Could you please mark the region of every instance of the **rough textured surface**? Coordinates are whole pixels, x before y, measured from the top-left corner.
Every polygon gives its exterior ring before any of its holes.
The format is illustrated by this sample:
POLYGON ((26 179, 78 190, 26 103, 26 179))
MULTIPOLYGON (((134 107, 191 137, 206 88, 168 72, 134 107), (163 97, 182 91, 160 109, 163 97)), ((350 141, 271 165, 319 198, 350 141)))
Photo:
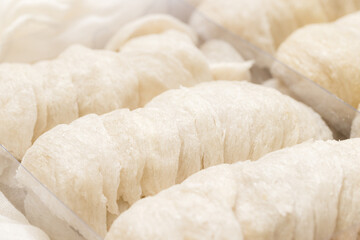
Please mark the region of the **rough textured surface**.
POLYGON ((180 184, 163 191, 153 197, 140 200, 124 213, 115 221, 106 237, 106 240, 135 239, 243 239, 247 240, 260 239, 274 239, 278 240, 299 239, 319 240, 328 239, 358 239, 358 234, 360 230, 360 195, 357 190, 360 184, 360 178, 358 173, 360 169, 360 139, 353 139, 340 142, 332 141, 309 142, 274 152, 267 155, 255 162, 242 162, 229 165, 219 165, 202 171, 192 176, 180 184))
MULTIPOLYGON (((354 12, 360 9, 360 4, 358 0, 304 0, 300 1, 296 0, 255 0, 251 1, 245 0, 230 0, 226 1, 216 0, 204 0, 202 1, 196 1, 198 6, 198 10, 207 17, 231 31, 270 53, 274 53, 280 44, 295 30, 307 24, 333 21, 334 20, 349 13, 354 12)), ((195 13, 191 20, 191 25, 197 28, 203 28, 205 27, 202 21, 202 17, 195 13)))
MULTIPOLYGON (((307 26, 296 31, 280 46, 276 54, 278 59, 300 73, 314 81, 356 108, 360 102, 360 40, 360 12, 346 16, 333 23, 327 24, 316 24, 307 26)), ((280 75, 274 67, 273 72, 278 77, 286 81, 288 77, 280 75)))
MULTIPOLYGON (((103 114, 121 108, 133 109, 143 106, 155 96, 166 90, 183 86, 189 87, 201 82, 213 80, 206 59, 188 35, 171 28, 190 30, 183 24, 169 16, 158 16, 168 31, 157 34, 152 34, 145 32, 140 35, 130 35, 134 37, 124 45, 121 53, 103 50, 92 50, 79 45, 71 46, 54 60, 39 62, 35 64, 0 64, 0 141, 16 158, 21 159, 25 152, 40 135, 59 124, 64 123, 69 123, 81 116, 92 113, 103 114), (161 42, 153 41, 160 38, 161 42)), ((118 31, 128 35, 128 25, 118 31)), ((138 21, 146 21, 147 17, 138 21)))
POLYGON ((206 61, 206 59, 196 47, 197 41, 197 36, 195 32, 181 21, 167 15, 159 14, 146 16, 138 20, 125 25, 109 42, 107 46, 108 50, 124 52, 135 51, 146 51, 153 52, 153 51, 170 54, 181 62, 185 69, 189 71, 195 80, 198 82, 206 81, 210 76, 209 67, 206 61))
MULTIPOLYGON (((36 105, 37 99, 34 90, 31 85, 27 80, 26 71, 25 73, 26 66, 20 65, 3 64, 0 68, 0 77, 1 81, 0 88, 0 143, 6 147, 15 157, 20 158, 24 155, 25 151, 31 146, 32 142, 31 142, 34 132, 35 125, 37 121, 37 112, 41 114, 42 107, 36 105)), ((44 121, 45 116, 39 114, 39 121, 44 121)))
POLYGON ((182 181, 192 174, 204 168, 223 163, 230 163, 250 159, 254 160, 271 151, 313 139, 332 139, 331 132, 318 115, 308 107, 274 90, 245 82, 218 81, 209 83, 203 83, 194 87, 167 91, 155 98, 147 106, 132 111, 125 109, 114 111, 101 116, 93 114, 80 118, 68 125, 60 125, 43 134, 26 153, 22 162, 25 167, 100 234, 104 236, 114 216, 118 215, 143 196, 149 196, 182 181))
POLYGON ((197 83, 207 81, 211 78, 211 76, 208 63, 207 63, 206 59, 198 48, 194 44, 190 38, 185 34, 181 32, 174 30, 170 30, 163 33, 157 34, 152 34, 144 36, 139 37, 131 40, 124 46, 120 50, 121 54, 122 53, 137 51, 148 51, 152 52, 154 51, 170 55, 174 57, 181 62, 183 66, 191 75, 197 83))
POLYGON ((43 231, 38 228, 31 225, 29 223, 22 213, 17 210, 8 200, 0 190, 0 235, 2 239, 21 240, 49 240, 49 238, 43 231))
MULTIPOLYGON (((181 87, 182 86, 189 87, 195 85, 197 82, 188 70, 184 68, 183 64, 173 56, 169 54, 155 51, 139 51, 135 50, 130 52, 122 53, 122 56, 136 69, 136 73, 139 83, 139 102, 138 106, 142 107, 154 97, 167 90, 181 87)), ((209 77, 207 81, 212 80, 209 77)), ((207 73, 210 70, 206 69, 207 73)))

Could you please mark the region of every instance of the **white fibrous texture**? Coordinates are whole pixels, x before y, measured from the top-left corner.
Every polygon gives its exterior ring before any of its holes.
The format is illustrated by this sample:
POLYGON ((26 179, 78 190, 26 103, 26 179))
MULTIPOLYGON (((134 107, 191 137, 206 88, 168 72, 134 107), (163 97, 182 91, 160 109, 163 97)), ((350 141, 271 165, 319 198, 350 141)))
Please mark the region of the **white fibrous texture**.
POLYGON ((103 48, 107 42, 118 30, 122 25, 134 19, 143 15, 154 2, 153 0, 134 0, 130 1, 124 0, 108 0, 105 5, 102 1, 94 0, 83 0, 79 1, 67 0, 0 0, 0 62, 32 62, 55 58, 69 46, 75 44, 80 44, 92 48, 103 48))
POLYGON ((9 201, 0 190, 0 233, 1 239, 22 240, 49 240, 49 237, 40 229, 34 226, 30 225, 28 221, 21 212, 18 211, 9 201))
POLYGON ((210 66, 210 70, 212 74, 213 80, 235 80, 239 81, 244 80, 250 81, 251 79, 250 69, 253 65, 253 61, 244 61, 241 55, 228 43, 224 41, 220 40, 213 39, 206 42, 202 45, 200 49, 207 58, 210 66))
POLYGON ((193 27, 202 31, 206 30, 206 23, 202 14, 207 18, 213 21, 261 48, 273 54, 281 43, 295 30, 307 24, 332 21, 347 14, 360 10, 360 2, 357 0, 260 0, 229 0, 225 1, 217 0, 204 0, 197 4, 199 12, 195 12, 190 21, 193 27))
POLYGON ((181 184, 167 189, 152 197, 146 198, 139 201, 121 215, 113 224, 105 239, 109 240, 136 239, 172 239, 176 240, 187 239, 219 239, 250 240, 256 239, 297 240, 317 240, 332 239, 337 240, 350 239, 357 240, 360 229, 360 193, 357 189, 360 185, 360 139, 352 139, 340 142, 334 141, 324 141, 308 142, 271 153, 254 162, 249 161, 215 166, 199 172, 190 177, 181 184))
MULTIPOLYGON (((204 81, 212 81, 210 70, 206 59, 187 34, 174 30, 170 30, 164 33, 142 36, 133 39, 123 46, 128 49, 120 53, 102 50, 92 50, 79 45, 72 46, 55 59, 50 61, 42 61, 35 64, 15 64, 5 63, 0 65, 0 141, 16 158, 21 159, 27 148, 44 132, 61 123, 69 123, 81 116, 92 113, 103 114, 119 108, 127 108, 132 109, 143 106, 155 96, 166 90, 183 86, 189 87, 204 81), (150 38, 158 38, 169 45, 163 47, 149 46, 153 43, 150 38), (144 47, 148 43, 148 48, 144 47), (134 46, 139 45, 144 48, 134 46)), ((172 18, 167 17, 167 21, 174 22, 184 28, 187 26, 172 18)))
POLYGON ((211 76, 207 60, 200 50, 196 48, 197 38, 196 34, 189 27, 172 17, 164 15, 151 15, 137 20, 126 25, 110 40, 106 48, 107 50, 116 51, 123 53, 138 51, 157 52, 171 55, 176 58, 197 82, 207 81, 211 76))
MULTIPOLYGON (((336 95, 357 109, 360 102, 360 11, 353 14, 346 16, 332 23, 326 24, 315 24, 307 26, 296 31, 285 41, 282 44, 279 48, 276 55, 279 60, 320 85, 336 95)), ((276 64, 273 68, 274 75, 285 81, 292 80, 276 68, 276 64)))
POLYGON ((332 134, 318 114, 308 107, 272 89, 245 82, 223 81, 198 84, 196 87, 170 90, 156 97, 144 107, 131 111, 127 109, 121 109, 100 116, 92 114, 80 118, 68 125, 59 125, 39 137, 34 144, 25 154, 22 163, 28 170, 101 235, 104 236, 114 218, 142 197, 150 196, 177 183, 181 182, 189 176, 205 168, 224 163, 232 163, 249 159, 255 160, 267 153, 284 147, 291 146, 312 139, 332 139, 332 134))

